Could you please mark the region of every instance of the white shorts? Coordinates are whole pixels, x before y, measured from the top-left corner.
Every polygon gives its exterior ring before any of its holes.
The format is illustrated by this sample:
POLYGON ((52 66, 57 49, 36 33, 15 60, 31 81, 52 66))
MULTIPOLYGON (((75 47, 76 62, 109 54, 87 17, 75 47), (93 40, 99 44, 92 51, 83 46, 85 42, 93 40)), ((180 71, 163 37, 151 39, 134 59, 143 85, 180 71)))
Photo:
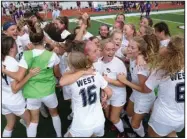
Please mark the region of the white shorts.
POLYGON ((172 132, 174 131, 179 132, 181 132, 183 130, 184 126, 184 124, 183 124, 176 126, 171 126, 162 124, 156 121, 152 118, 151 117, 148 123, 151 128, 152 126, 152 128, 154 131, 155 132, 160 136, 166 136, 172 132))
POLYGON ((149 99, 145 98, 144 100, 143 97, 139 98, 138 97, 136 93, 138 92, 133 92, 130 97, 129 99, 134 103, 134 112, 138 114, 140 114, 149 113, 154 103, 155 99, 155 97, 151 96, 151 98, 149 99))
POLYGON ((120 107, 124 105, 125 105, 126 101, 125 99, 120 99, 118 100, 109 100, 108 99, 107 104, 110 105, 117 107, 120 107))
POLYGON ((73 129, 71 127, 69 131, 73 138, 74 137, 91 137, 93 135, 99 137, 105 136, 104 135, 104 125, 105 124, 101 125, 92 129, 88 130, 73 129))
POLYGON ((13 113, 14 114, 17 116, 19 116, 23 115, 26 109, 25 108, 26 104, 24 101, 24 103, 17 105, 12 105, 2 104, 2 114, 5 115, 13 113))
POLYGON ((55 108, 59 105, 58 104, 57 98, 55 93, 54 93, 50 95, 42 98, 37 99, 33 99, 29 98, 27 100, 27 109, 32 110, 36 110, 40 108, 41 106, 42 101, 48 108, 55 108))
POLYGON ((68 100, 71 99, 71 95, 70 90, 68 86, 64 86, 62 87, 63 91, 63 94, 64 100, 68 100))

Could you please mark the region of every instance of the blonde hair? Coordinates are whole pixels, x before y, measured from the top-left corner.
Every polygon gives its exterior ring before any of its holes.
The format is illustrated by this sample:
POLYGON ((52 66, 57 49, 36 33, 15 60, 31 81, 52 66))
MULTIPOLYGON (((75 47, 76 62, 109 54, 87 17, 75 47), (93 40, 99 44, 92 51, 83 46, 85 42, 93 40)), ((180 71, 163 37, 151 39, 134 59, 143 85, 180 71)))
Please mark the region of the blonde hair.
POLYGON ((100 47, 102 51, 104 49, 107 43, 111 43, 115 45, 111 39, 112 38, 106 38, 108 39, 101 40, 100 42, 101 46, 100 44, 101 47, 100 47))
POLYGON ((124 25, 127 25, 134 31, 133 36, 136 36, 136 28, 134 24, 130 23, 124 25))
POLYGON ((145 31, 146 36, 147 35, 150 35, 154 33, 154 29, 152 27, 148 26, 141 26, 144 27, 145 31))
POLYGON ((147 44, 143 38, 138 36, 135 37, 134 36, 132 40, 136 42, 139 49, 139 50, 146 60, 148 56, 147 49, 147 44))
POLYGON ((185 56, 184 47, 184 38, 183 38, 179 36, 175 36, 173 37, 172 37, 167 47, 167 55, 161 55, 157 54, 155 57, 155 63, 154 61, 155 66, 153 67, 156 68, 158 72, 158 70, 164 70, 165 72, 166 73, 162 76, 165 77, 166 77, 182 70, 183 68, 184 70, 184 61, 185 63, 184 54, 185 56))
POLYGON ((143 38, 147 44, 147 61, 148 63, 152 63, 153 62, 155 58, 155 54, 159 53, 160 43, 158 39, 155 34, 150 34, 152 35, 144 35, 143 38))
POLYGON ((112 39, 116 33, 123 34, 121 30, 117 29, 116 29, 111 32, 109 37, 112 39))
POLYGON ((83 69, 87 69, 91 67, 92 67, 92 62, 88 59, 89 58, 82 53, 83 52, 79 52, 73 51, 75 52, 70 52, 70 54, 68 56, 68 61, 69 65, 73 67, 75 69, 79 69, 77 70, 83 69))

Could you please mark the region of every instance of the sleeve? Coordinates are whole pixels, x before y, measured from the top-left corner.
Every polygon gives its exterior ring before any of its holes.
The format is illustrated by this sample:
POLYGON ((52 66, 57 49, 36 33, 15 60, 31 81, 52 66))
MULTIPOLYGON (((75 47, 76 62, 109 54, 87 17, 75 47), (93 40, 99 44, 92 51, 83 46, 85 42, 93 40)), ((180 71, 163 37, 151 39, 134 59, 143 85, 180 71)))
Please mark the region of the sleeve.
POLYGON ((28 69, 28 65, 24 58, 24 54, 22 57, 22 58, 19 63, 19 66, 24 68, 27 69, 28 69))
POLYGON ((157 74, 155 70, 154 72, 150 73, 152 74, 150 75, 145 83, 145 84, 149 89, 154 90, 154 88, 155 88, 159 85, 160 81, 160 79, 158 79, 158 75, 159 77, 158 72, 157 74))
POLYGON ((57 54, 53 52, 53 53, 50 60, 48 64, 48 67, 53 67, 59 64, 60 63, 60 59, 57 55, 57 54))
POLYGON ((143 68, 145 67, 140 67, 136 66, 137 71, 137 75, 138 74, 148 77, 149 72, 148 69, 143 68))
POLYGON ((99 79, 99 84, 101 85, 101 89, 103 89, 107 87, 108 85, 108 83, 98 72, 97 75, 99 79))

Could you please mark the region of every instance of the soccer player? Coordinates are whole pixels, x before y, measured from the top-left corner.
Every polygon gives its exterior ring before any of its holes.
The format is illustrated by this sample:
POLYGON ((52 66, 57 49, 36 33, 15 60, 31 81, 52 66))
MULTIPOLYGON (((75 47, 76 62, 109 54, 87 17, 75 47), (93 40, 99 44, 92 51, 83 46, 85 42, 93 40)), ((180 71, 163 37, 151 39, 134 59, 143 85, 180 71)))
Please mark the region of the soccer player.
POLYGON ((38 68, 32 70, 32 68, 30 71, 25 77, 22 81, 18 82, 10 77, 6 75, 6 71, 3 70, 7 70, 13 72, 17 72, 19 68, 18 62, 16 60, 17 48, 15 40, 11 37, 6 37, 2 39, 2 57, 3 63, 2 61, 3 67, 2 72, 5 73, 5 74, 2 74, 2 114, 6 116, 7 124, 3 132, 2 136, 5 137, 11 137, 14 127, 16 120, 16 116, 19 116, 25 120, 26 124, 27 137, 32 137, 30 130, 32 130, 29 125, 30 125, 30 113, 25 109, 26 103, 24 98, 22 94, 22 90, 21 89, 28 80, 35 75, 40 71, 38 68))
POLYGON ((152 92, 155 87, 159 85, 158 92, 158 97, 155 102, 154 105, 153 109, 149 122, 148 133, 150 137, 165 137, 163 136, 172 137, 177 137, 176 132, 181 132, 184 127, 184 112, 185 90, 185 85, 184 78, 185 80, 184 63, 184 39, 181 38, 177 36, 176 37, 172 37, 167 47, 164 48, 165 50, 163 54, 158 54, 155 58, 155 69, 151 74, 148 79, 145 83, 144 90, 147 93, 152 92))
MULTIPOLYGON (((102 137, 104 134, 104 124, 105 120, 100 101, 100 89, 101 89, 107 94, 107 98, 111 98, 109 97, 113 94, 112 93, 111 89, 107 87, 108 84, 100 74, 97 71, 95 75, 93 75, 81 76, 77 81, 70 85, 69 84, 70 91, 71 89, 72 103, 72 109, 74 114, 72 123, 70 128, 68 132, 68 137, 102 137)), ((78 71, 87 69, 92 67, 92 62, 81 52, 71 52, 68 56, 68 60, 69 66, 71 71, 76 72, 78 71)), ((64 81, 62 76, 60 84, 64 81)))

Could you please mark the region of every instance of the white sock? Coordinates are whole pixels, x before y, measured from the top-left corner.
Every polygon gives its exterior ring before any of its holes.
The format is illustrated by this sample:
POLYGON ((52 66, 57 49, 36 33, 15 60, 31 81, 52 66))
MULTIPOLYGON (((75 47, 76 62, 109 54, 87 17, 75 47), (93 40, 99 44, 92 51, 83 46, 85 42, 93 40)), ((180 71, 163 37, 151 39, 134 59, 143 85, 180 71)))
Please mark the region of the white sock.
POLYGON ((11 137, 12 133, 13 130, 9 131, 9 130, 4 129, 2 137, 11 137))
POLYGON ((140 127, 137 129, 133 128, 133 129, 140 137, 144 137, 145 135, 144 128, 142 124, 142 123, 141 121, 140 127))
POLYGON ((122 120, 120 118, 120 121, 118 123, 114 124, 119 131, 120 132, 122 132, 120 133, 124 132, 124 129, 122 120))
POLYGON ((37 129, 38 123, 30 123, 29 127, 26 128, 27 133, 27 137, 36 137, 37 131, 37 129))
POLYGON ((57 136, 58 137, 62 137, 61 130, 61 121, 59 115, 52 117, 53 126, 54 126, 57 136))
POLYGON ((131 123, 132 117, 128 116, 128 118, 131 125, 131 123))

